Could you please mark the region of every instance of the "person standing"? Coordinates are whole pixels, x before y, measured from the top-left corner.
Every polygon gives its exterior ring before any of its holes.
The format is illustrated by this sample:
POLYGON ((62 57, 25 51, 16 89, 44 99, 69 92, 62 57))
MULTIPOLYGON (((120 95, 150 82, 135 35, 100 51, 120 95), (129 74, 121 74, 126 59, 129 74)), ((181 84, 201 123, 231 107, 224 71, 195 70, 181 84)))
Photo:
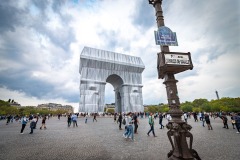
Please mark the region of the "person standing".
POLYGON ((69 114, 67 118, 68 127, 72 126, 71 125, 72 119, 71 118, 71 114, 69 114))
POLYGON ((206 123, 208 127, 208 130, 213 130, 213 129, 210 122, 210 118, 208 114, 207 113, 204 115, 206 123))
POLYGON ((121 112, 118 119, 119 123, 119 130, 122 130, 121 126, 122 124, 122 120, 123 118, 121 112))
POLYGON ((46 117, 45 115, 42 119, 42 126, 40 128, 41 130, 43 126, 45 130, 46 128, 47 130, 45 123, 46 125, 46 117))
POLYGON ((197 121, 198 123, 198 119, 197 114, 195 111, 193 114, 195 122, 197 121))
POLYGON ((87 124, 88 117, 88 113, 86 113, 85 118, 85 124, 87 124))
POLYGON ((236 122, 234 118, 234 113, 232 113, 231 116, 231 122, 234 130, 236 128, 233 126, 236 126, 236 122))
POLYGON ((136 112, 133 116, 134 128, 134 134, 138 134, 137 129, 138 129, 138 125, 139 123, 137 114, 136 112))
POLYGON ((162 113, 160 111, 159 116, 159 123, 161 128, 159 129, 164 129, 164 125, 162 125, 163 117, 162 113))
POLYGON ((168 120, 168 123, 171 119, 172 121, 172 118, 170 114, 169 113, 166 115, 166 119, 168 120))
POLYGON ((124 138, 126 138, 126 136, 127 136, 129 131, 128 126, 129 125, 128 118, 128 114, 126 115, 124 115, 125 125, 126 123, 125 127, 125 131, 123 135, 124 138))
POLYGON ((205 127, 205 124, 204 126, 205 122, 205 115, 203 114, 201 115, 202 119, 202 126, 205 127))
POLYGON ((36 122, 37 120, 35 115, 32 120, 31 118, 30 124, 31 132, 28 134, 33 134, 33 130, 36 125, 36 122))
POLYGON ((77 122, 77 115, 75 114, 73 114, 71 118, 73 123, 73 127, 76 127, 74 126, 78 127, 77 122))
POLYGON ((27 123, 27 118, 24 116, 22 116, 21 121, 22 127, 20 133, 23 134, 23 132, 27 123))
POLYGON ((114 122, 116 122, 117 118, 117 113, 114 113, 114 122))
POLYGON ((150 129, 147 134, 149 137, 149 133, 152 132, 154 137, 158 137, 155 135, 154 128, 154 119, 152 113, 150 113, 149 120, 150 129))
POLYGON ((131 134, 131 138, 133 142, 134 140, 134 136, 133 129, 133 125, 134 121, 132 117, 132 114, 131 111, 128 117, 128 133, 126 137, 127 138, 129 138, 131 134))

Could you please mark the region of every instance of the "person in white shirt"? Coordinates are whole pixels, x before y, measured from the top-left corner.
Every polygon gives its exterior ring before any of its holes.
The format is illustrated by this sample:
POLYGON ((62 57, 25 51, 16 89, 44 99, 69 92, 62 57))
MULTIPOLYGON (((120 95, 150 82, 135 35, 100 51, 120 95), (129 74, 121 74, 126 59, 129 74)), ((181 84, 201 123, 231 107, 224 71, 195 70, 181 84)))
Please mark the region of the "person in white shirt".
POLYGON ((187 123, 187 119, 188 117, 186 111, 183 116, 186 123, 187 123))
POLYGON ((88 112, 85 116, 85 123, 87 123, 88 117, 88 112))

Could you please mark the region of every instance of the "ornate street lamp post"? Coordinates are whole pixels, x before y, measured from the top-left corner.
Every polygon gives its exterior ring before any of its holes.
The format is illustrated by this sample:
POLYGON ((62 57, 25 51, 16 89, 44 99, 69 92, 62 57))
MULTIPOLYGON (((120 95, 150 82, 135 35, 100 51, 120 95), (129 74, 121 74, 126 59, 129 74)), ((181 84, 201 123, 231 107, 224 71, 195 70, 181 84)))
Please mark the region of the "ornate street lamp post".
MULTIPOLYGON (((164 82, 163 82, 166 86, 167 95, 168 99, 168 104, 170 109, 168 113, 171 115, 172 119, 167 125, 168 130, 167 135, 172 146, 172 150, 168 154, 168 158, 171 160, 187 160, 200 159, 197 153, 192 147, 193 137, 190 131, 192 127, 183 121, 182 121, 181 117, 183 112, 180 109, 180 103, 178 95, 177 87, 176 83, 178 82, 175 78, 174 74, 176 74, 193 68, 190 52, 186 53, 170 52, 169 47, 170 43, 163 44, 159 42, 161 51, 158 55, 158 74, 159 78, 163 79, 164 77, 164 82), (189 145, 187 142, 187 138, 190 138, 189 145)), ((163 16, 162 6, 162 0, 149 0, 149 4, 151 4, 155 8, 157 25, 159 29, 158 33, 155 34, 155 39, 159 38, 160 42, 162 37, 174 37, 174 35, 169 28, 165 27, 163 16), (166 30, 170 30, 169 35, 164 35, 166 30)), ((159 41, 156 39, 156 43, 159 41)))

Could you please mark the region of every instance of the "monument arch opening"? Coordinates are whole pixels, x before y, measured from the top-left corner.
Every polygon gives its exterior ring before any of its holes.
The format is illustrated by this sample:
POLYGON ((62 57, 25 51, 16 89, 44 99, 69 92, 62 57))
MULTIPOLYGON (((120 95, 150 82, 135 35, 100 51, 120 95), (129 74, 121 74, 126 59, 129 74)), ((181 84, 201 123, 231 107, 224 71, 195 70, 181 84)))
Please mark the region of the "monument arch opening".
POLYGON ((106 82, 111 84, 113 86, 115 95, 115 112, 123 112, 122 109, 122 105, 121 92, 122 86, 124 83, 121 77, 115 74, 111 74, 113 75, 108 76, 106 80, 106 82))
POLYGON ((104 102, 105 98, 105 87, 106 83, 110 83, 113 86, 115 94, 115 112, 139 112, 144 110, 142 96, 142 73, 145 68, 141 58, 102 50, 86 47, 85 46, 80 56, 80 65, 79 69, 80 77, 80 95, 79 112, 87 112, 91 113, 95 112, 103 112, 105 104, 104 102))

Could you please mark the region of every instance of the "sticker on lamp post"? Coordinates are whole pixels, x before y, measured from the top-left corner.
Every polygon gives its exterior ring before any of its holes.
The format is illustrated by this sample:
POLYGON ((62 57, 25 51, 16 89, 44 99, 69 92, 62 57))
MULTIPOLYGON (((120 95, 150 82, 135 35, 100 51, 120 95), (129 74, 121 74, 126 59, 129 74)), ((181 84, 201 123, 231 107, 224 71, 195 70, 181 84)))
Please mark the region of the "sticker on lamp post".
POLYGON ((177 37, 176 38, 176 33, 171 31, 172 30, 167 27, 163 26, 161 27, 159 27, 157 31, 154 31, 156 45, 165 46, 178 46, 177 37))

